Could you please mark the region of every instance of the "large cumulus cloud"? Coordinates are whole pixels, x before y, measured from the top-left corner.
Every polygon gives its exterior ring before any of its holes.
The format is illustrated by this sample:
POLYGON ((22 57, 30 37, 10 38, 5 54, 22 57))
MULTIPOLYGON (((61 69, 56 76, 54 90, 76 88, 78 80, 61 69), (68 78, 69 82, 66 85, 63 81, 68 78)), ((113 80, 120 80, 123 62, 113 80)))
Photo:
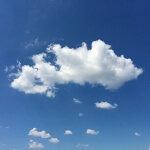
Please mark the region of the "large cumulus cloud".
POLYGON ((56 84, 66 84, 71 82, 82 85, 86 83, 93 84, 98 84, 103 86, 107 89, 112 90, 120 88, 125 82, 135 79, 144 71, 140 68, 135 67, 131 59, 126 59, 123 55, 117 56, 111 48, 111 46, 107 44, 100 40, 92 42, 91 49, 88 49, 86 43, 82 43, 82 46, 78 48, 61 47, 59 44, 49 45, 47 49, 47 52, 34 55, 31 58, 33 62, 33 65, 23 65, 21 69, 16 73, 16 78, 12 82, 10 86, 26 93, 43 93, 50 97, 54 97, 56 89, 56 84), (47 61, 47 58, 52 55, 52 52, 55 56, 55 62, 47 61))

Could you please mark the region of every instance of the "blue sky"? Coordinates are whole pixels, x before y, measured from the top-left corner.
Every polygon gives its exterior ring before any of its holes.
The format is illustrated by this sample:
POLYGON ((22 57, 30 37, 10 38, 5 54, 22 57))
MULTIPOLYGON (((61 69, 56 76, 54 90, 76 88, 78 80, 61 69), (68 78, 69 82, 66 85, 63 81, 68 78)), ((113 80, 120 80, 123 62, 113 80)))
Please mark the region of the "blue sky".
POLYGON ((129 0, 124 1, 98 0, 15 0, 0 0, 0 87, 0 149, 5 150, 28 150, 32 149, 55 150, 76 150, 80 149, 95 150, 150 150, 150 91, 150 83, 149 79, 150 75, 150 67, 149 62, 150 54, 149 50, 150 24, 150 2, 146 0, 141 1, 129 0))

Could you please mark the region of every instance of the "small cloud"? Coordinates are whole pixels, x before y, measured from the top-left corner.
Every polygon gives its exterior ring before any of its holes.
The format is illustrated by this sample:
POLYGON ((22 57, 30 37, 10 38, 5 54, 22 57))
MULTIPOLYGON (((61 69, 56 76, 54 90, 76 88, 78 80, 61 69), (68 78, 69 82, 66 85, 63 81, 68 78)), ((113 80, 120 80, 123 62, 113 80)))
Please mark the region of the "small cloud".
POLYGON ((135 132, 135 136, 141 136, 141 134, 137 132, 135 132))
POLYGON ((89 144, 84 144, 81 146, 85 147, 89 147, 89 144))
POLYGON ((9 69, 7 65, 4 70, 4 72, 8 72, 9 69))
POLYGON ((52 143, 56 143, 55 144, 59 142, 60 141, 56 138, 52 138, 48 141, 52 143))
POLYGON ((37 143, 32 140, 30 140, 28 144, 29 146, 29 148, 33 148, 37 149, 44 148, 44 147, 41 143, 37 143))
POLYGON ((53 92, 51 91, 47 91, 46 94, 47 97, 55 97, 55 92, 57 91, 56 89, 54 93, 54 90, 53 92))
POLYGON ((7 127, 4 128, 9 129, 8 125, 7 127))
POLYGON ((17 65, 15 66, 19 69, 21 69, 21 62, 17 60, 17 65))
POLYGON ((39 44, 39 41, 37 37, 33 42, 27 43, 26 42, 25 49, 26 49, 37 46, 39 46, 40 42, 39 44))
POLYGON ((83 103, 79 100, 75 98, 73 98, 73 101, 76 103, 80 104, 83 103))
POLYGON ((89 144, 78 144, 75 146, 79 148, 80 147, 89 147, 89 144))
POLYGON ((106 109, 112 109, 117 108, 118 105, 116 104, 113 105, 107 102, 99 102, 101 103, 97 102, 95 104, 97 108, 106 109))
POLYGON ((73 134, 71 130, 66 130, 64 134, 66 135, 70 135, 73 134))
POLYGON ((51 43, 46 49, 46 50, 48 53, 52 53, 53 51, 53 45, 55 44, 51 43))
POLYGON ((28 134, 30 136, 38 137, 45 138, 49 138, 50 136, 50 134, 45 132, 46 131, 42 131, 40 132, 36 130, 38 129, 34 128, 30 130, 28 134))
POLYGON ((86 134, 94 135, 98 135, 99 133, 99 131, 96 131, 91 129, 87 129, 86 134))
POLYGON ((25 49, 29 49, 29 48, 41 46, 46 44, 46 42, 42 42, 38 40, 40 39, 38 37, 32 42, 26 43, 25 45, 25 49))
POLYGON ((79 113, 78 116, 81 117, 85 114, 82 113, 79 113))

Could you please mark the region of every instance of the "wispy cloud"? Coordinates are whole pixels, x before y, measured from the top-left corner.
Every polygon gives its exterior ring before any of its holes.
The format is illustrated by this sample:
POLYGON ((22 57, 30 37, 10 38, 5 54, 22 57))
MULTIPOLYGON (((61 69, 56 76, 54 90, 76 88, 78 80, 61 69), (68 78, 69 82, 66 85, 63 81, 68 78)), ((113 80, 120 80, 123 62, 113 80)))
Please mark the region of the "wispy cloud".
POLYGON ((45 132, 46 131, 40 131, 40 132, 36 130, 38 129, 34 128, 30 130, 28 134, 30 136, 38 137, 45 138, 49 138, 50 136, 50 134, 45 132))
POLYGON ((141 136, 141 134, 137 132, 135 132, 135 136, 141 136))
POLYGON ((99 131, 96 131, 91 129, 87 129, 86 134, 94 135, 98 135, 99 133, 99 131))
POLYGON ((55 144, 59 142, 58 138, 51 138, 49 141, 49 142, 54 143, 55 143, 55 144))
POLYGON ((5 145, 7 144, 2 144, 3 147, 7 146, 5 145))
POLYGON ((44 145, 40 144, 42 143, 37 143, 32 140, 30 140, 28 144, 29 146, 29 148, 36 149, 44 148, 44 145))
POLYGON ((118 105, 116 104, 113 105, 107 102, 96 102, 95 104, 97 108, 106 109, 112 109, 117 108, 118 105))
POLYGON ((67 130, 63 133, 66 135, 70 135, 73 134, 71 130, 67 130))
POLYGON ((4 70, 4 72, 10 72, 15 69, 15 66, 13 65, 9 66, 6 66, 4 70))
POLYGON ((80 147, 89 147, 89 144, 78 144, 75 146, 79 148, 80 147))
POLYGON ((38 40, 40 39, 38 37, 34 40, 33 41, 33 42, 26 43, 25 45, 25 49, 28 49, 34 47, 38 47, 46 44, 46 42, 42 42, 38 40))
POLYGON ((21 63, 18 59, 17 62, 16 68, 21 69, 21 63))
POLYGON ((15 70, 16 69, 21 69, 21 65, 20 61, 17 60, 16 62, 18 63, 15 65, 5 66, 4 71, 4 72, 8 73, 6 72, 11 72, 15 70))
POLYGON ((75 98, 73 98, 73 101, 76 103, 81 104, 82 103, 79 99, 75 98))
POLYGON ((82 113, 79 113, 78 116, 81 117, 85 114, 82 113))
POLYGON ((3 127, 5 126, 0 126, 0 128, 2 128, 9 129, 10 127, 9 126, 3 127))
MULTIPOLYGON (((120 88, 124 83, 137 78, 144 71, 140 68, 135 67, 131 59, 127 59, 122 54, 120 57, 116 55, 109 45, 100 40, 92 41, 92 48, 90 49, 87 48, 86 43, 83 43, 82 46, 75 49, 67 47, 61 47, 61 45, 57 44, 52 45, 50 44, 47 49, 47 53, 42 53, 34 55, 31 58, 33 62, 33 65, 23 65, 21 69, 16 73, 16 77, 11 83, 11 87, 19 90, 24 92, 28 94, 30 93, 34 94, 37 93, 41 93, 45 94, 49 97, 54 97, 57 88, 54 86, 57 84, 66 84, 71 82, 77 84, 84 85, 86 82, 92 85, 97 84, 104 86, 106 89, 113 90, 120 88), (52 52, 56 56, 55 62, 47 61, 46 58, 50 56, 52 52)), ((38 45, 38 38, 32 43, 28 45, 38 45)))

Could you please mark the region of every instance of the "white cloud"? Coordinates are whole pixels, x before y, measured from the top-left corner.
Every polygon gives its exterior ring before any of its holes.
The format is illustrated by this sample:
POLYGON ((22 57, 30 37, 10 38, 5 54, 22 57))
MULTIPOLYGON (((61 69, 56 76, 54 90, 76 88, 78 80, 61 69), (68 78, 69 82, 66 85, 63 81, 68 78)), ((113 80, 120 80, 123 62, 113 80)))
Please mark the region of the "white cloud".
POLYGON ((41 143, 37 143, 32 140, 30 140, 28 144, 29 146, 29 148, 33 148, 37 149, 44 148, 44 147, 41 143))
POLYGON ((106 109, 113 109, 117 107, 119 105, 115 104, 113 105, 107 102, 96 102, 95 104, 97 108, 106 109))
POLYGON ((81 117, 85 114, 82 113, 79 113, 78 116, 81 117))
POLYGON ((40 132, 36 130, 38 129, 34 128, 30 130, 28 134, 30 136, 38 137, 45 138, 49 138, 50 136, 50 134, 45 132, 46 131, 42 131, 40 132))
POLYGON ((99 131, 96 131, 91 129, 87 129, 86 134, 94 135, 98 135, 99 133, 99 131))
POLYGON ((45 94, 50 97, 54 97, 57 88, 54 86, 57 84, 67 84, 71 82, 82 85, 86 83, 93 85, 97 84, 103 86, 107 89, 112 90, 120 88, 124 83, 137 78, 141 73, 142 75, 143 70, 135 67, 131 59, 127 59, 122 55, 118 57, 110 47, 110 45, 105 44, 103 41, 100 40, 92 42, 92 47, 88 50, 86 45, 84 42, 81 47, 75 49, 67 47, 62 47, 58 44, 51 45, 51 43, 47 49, 47 53, 43 53, 31 56, 31 58, 34 64, 32 65, 23 65, 21 69, 16 73, 16 77, 11 83, 11 87, 27 93, 35 94, 36 93, 41 93, 45 94), (56 57, 55 62, 51 61, 50 62, 45 59, 52 55, 50 54, 53 53, 56 57))
POLYGON ((67 130, 63 133, 66 135, 70 135, 73 134, 71 130, 67 130))
POLYGON ((49 142, 54 143, 58 143, 60 141, 56 138, 51 138, 49 141, 49 142))
POLYGON ((75 98, 73 98, 73 100, 76 104, 77 103, 81 104, 82 102, 79 100, 75 98))
POLYGON ((89 144, 78 144, 75 146, 79 148, 80 147, 89 147, 89 144))
POLYGON ((141 134, 137 132, 135 132, 135 136, 141 136, 141 134))

